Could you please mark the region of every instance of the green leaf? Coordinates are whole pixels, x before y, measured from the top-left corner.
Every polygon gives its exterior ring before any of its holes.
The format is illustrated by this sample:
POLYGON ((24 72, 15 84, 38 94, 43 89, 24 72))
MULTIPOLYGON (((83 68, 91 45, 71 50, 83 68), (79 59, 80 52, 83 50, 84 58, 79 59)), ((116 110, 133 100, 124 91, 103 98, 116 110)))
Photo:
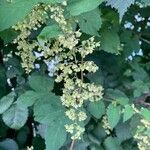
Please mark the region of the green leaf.
POLYGON ((132 135, 130 130, 130 126, 128 122, 124 122, 126 123, 119 123, 116 127, 115 129, 117 138, 119 139, 117 140, 121 143, 125 141, 130 139, 131 137, 132 139, 132 135))
POLYGON ((134 112, 133 108, 129 105, 125 105, 125 107, 123 113, 123 122, 127 121, 128 120, 133 116, 134 112))
POLYGON ((6 95, 6 91, 7 81, 5 70, 5 69, 1 64, 0 66, 0 82, 1 80, 0 89, 0 98, 5 95, 6 95))
POLYGON ((118 123, 120 119, 120 107, 118 106, 113 105, 115 104, 110 104, 107 109, 108 122, 111 128, 114 128, 118 123))
POLYGON ((0 31, 0 36, 3 40, 5 45, 6 44, 7 44, 13 41, 13 38, 14 40, 17 36, 18 35, 16 31, 15 33, 15 31, 11 29, 6 29, 8 30, 5 30, 1 32, 0 31))
POLYGON ((30 87, 36 91, 36 92, 40 92, 43 93, 41 92, 48 93, 53 90, 54 82, 55 81, 51 78, 46 76, 35 74, 33 74, 29 79, 29 83, 30 87))
POLYGON ((107 92, 106 93, 107 97, 108 97, 115 100, 115 101, 124 106, 124 105, 128 104, 129 100, 129 98, 121 91, 117 89, 113 90, 114 89, 109 89, 105 91, 107 92))
POLYGON ((65 0, 35 0, 36 2, 45 3, 49 3, 47 4, 52 3, 60 3, 64 1, 65 0))
POLYGON ((17 105, 20 107, 27 107, 32 106, 35 102, 37 100, 43 96, 33 91, 26 91, 25 93, 20 96, 17 100, 17 105))
POLYGON ((118 139, 114 137, 108 137, 104 142, 105 149, 108 150, 121 150, 121 149, 118 139))
POLYGON ((9 127, 13 129, 21 129, 19 128, 23 127, 27 120, 28 116, 28 109, 23 107, 18 107, 17 105, 13 105, 4 113, 3 114, 2 118, 5 124, 9 127))
POLYGON ((36 4, 34 0, 33 1, 25 0, 26 1, 22 0, 14 0, 10 3, 6 3, 2 5, 0 5, 0 21, 1 19, 0 27, 0 31, 4 30, 14 25, 19 21, 22 21, 25 17, 32 9, 35 4, 36 4))
POLYGON ((23 74, 23 70, 20 62, 19 59, 15 58, 17 57, 11 57, 13 58, 9 58, 7 62, 6 61, 5 66, 9 68, 6 73, 8 79, 9 77, 10 79, 16 77, 17 76, 21 76, 23 74))
POLYGON ((117 9, 120 16, 120 19, 122 19, 123 15, 124 15, 128 8, 129 6, 130 8, 131 4, 134 4, 135 0, 107 0, 107 5, 109 5, 113 8, 117 9))
POLYGON ((41 123, 45 124, 49 124, 55 121, 59 118, 60 119, 64 119, 65 115, 65 111, 64 108, 61 103, 59 97, 54 95, 54 94, 50 93, 52 94, 48 94, 44 96, 43 96, 42 100, 37 101, 34 106, 34 112, 35 120, 41 123))
POLYGON ((98 30, 100 29, 102 22, 100 15, 100 12, 98 8, 96 9, 95 9, 89 12, 84 13, 78 16, 77 18, 79 22, 79 26, 82 31, 88 34, 93 35, 99 36, 98 30))
POLYGON ((67 135, 66 131, 64 127, 64 123, 61 121, 59 121, 56 126, 56 124, 55 124, 48 126, 45 137, 46 150, 58 150, 64 143, 66 139, 67 135))
POLYGON ((146 109, 147 108, 142 108, 141 110, 141 114, 145 119, 150 121, 150 110, 146 109))
POLYGON ((12 92, 2 98, 1 100, 0 98, 0 114, 2 114, 10 107, 14 100, 15 94, 12 92))
POLYGON ((103 102, 104 101, 99 100, 101 101, 94 102, 90 102, 87 109, 88 109, 88 110, 94 117, 98 119, 102 117, 102 116, 105 112, 105 106, 103 102))
POLYGON ((109 53, 118 54, 119 54, 120 50, 121 50, 120 43, 119 35, 118 34, 113 28, 109 27, 103 27, 101 30, 100 34, 101 36, 100 40, 101 42, 101 49, 109 53))
POLYGON ((62 0, 12 0, 12 2, 9 2, 5 3, 7 2, 0 3, 0 21, 1 19, 0 27, 0 31, 2 31, 9 28, 10 27, 14 25, 18 22, 19 22, 23 21, 26 16, 30 13, 34 6, 40 2, 45 3, 51 3, 62 2, 62 0))
POLYGON ((52 38, 58 37, 61 33, 62 35, 62 32, 59 26, 55 24, 54 25, 48 26, 47 26, 43 29, 38 37, 39 39, 48 40, 52 38))
POLYGON ((19 150, 19 148, 17 144, 14 140, 10 139, 6 138, 8 139, 3 140, 5 141, 0 142, 0 150, 19 150))
POLYGON ((145 83, 141 80, 137 80, 133 82, 132 85, 134 89, 134 94, 133 92, 134 96, 134 97, 138 97, 142 95, 144 93, 149 93, 150 89, 150 87, 149 83, 145 83))
POLYGON ((76 16, 81 14, 82 13, 90 11, 98 7, 104 0, 93 0, 95 1, 87 0, 70 0, 68 3, 67 9, 70 13, 72 16, 76 16))
POLYGON ((150 6, 150 1, 148 0, 141 0, 142 3, 146 6, 150 6))
POLYGON ((123 49, 125 51, 123 51, 126 57, 127 57, 132 54, 133 50, 134 52, 138 52, 140 48, 139 39, 140 38, 136 35, 133 35, 132 31, 125 30, 121 33, 120 38, 122 43, 124 44, 123 49))

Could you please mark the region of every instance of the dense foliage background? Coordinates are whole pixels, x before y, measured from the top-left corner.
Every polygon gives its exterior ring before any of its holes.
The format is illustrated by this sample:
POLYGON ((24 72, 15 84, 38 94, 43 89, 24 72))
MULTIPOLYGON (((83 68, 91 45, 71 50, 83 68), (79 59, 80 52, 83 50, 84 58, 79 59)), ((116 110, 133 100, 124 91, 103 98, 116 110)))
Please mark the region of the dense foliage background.
MULTIPOLYGON (((85 131, 82 138, 74 143, 74 150, 139 150, 138 143, 142 141, 134 137, 141 124, 141 117, 150 122, 150 0, 68 0, 65 10, 65 17, 71 17, 74 29, 80 29, 82 33, 81 41, 95 35, 95 40, 100 42, 102 45, 85 59, 94 61, 99 66, 99 70, 93 74, 85 72, 84 78, 86 82, 95 83, 104 87, 102 100, 94 103, 87 104, 84 108, 88 115, 88 118, 85 123, 85 131), (108 121, 110 128, 105 127, 103 124, 104 116, 107 116, 108 121), (136 113, 136 107, 140 113, 136 113)), ((34 64, 35 68, 28 74, 24 70, 21 65, 22 59, 16 54, 17 50, 17 44, 13 42, 20 33, 11 27, 22 21, 23 21, 37 3, 46 3, 58 4, 64 0, 1 0, 0 3, 0 99, 0 150, 25 150, 32 145, 34 150, 56 150, 60 149, 65 150, 70 148, 71 142, 70 135, 65 132, 63 121, 65 114, 59 98, 62 94, 63 82, 59 83, 54 82, 53 72, 56 64, 56 60, 45 62, 44 58, 38 52, 34 54, 37 58, 34 64)), ((40 37, 46 39, 54 38, 60 32, 55 28, 51 28, 51 22, 46 22, 40 26, 37 30, 32 30, 29 40, 34 40, 40 37)), ((150 124, 144 132, 144 127, 140 127, 141 133, 141 137, 147 136, 149 139, 148 146, 141 150, 150 150, 150 124)))

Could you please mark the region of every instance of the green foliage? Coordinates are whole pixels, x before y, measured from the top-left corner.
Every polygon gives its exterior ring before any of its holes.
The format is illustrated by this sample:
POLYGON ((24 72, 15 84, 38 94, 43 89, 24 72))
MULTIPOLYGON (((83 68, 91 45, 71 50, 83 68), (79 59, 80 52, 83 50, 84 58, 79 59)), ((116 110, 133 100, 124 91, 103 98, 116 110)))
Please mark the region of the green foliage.
POLYGON ((123 114, 124 114, 123 119, 124 122, 131 118, 132 117, 134 113, 133 108, 129 105, 125 105, 125 108, 123 114))
POLYGON ((49 78, 46 76, 39 75, 35 74, 36 75, 33 74, 29 79, 29 84, 31 88, 37 92, 46 93, 48 93, 53 90, 53 86, 54 82, 53 79, 49 78))
POLYGON ((122 19, 123 16, 126 11, 127 11, 128 7, 130 7, 131 4, 135 4, 134 3, 135 0, 126 0, 128 1, 120 0, 107 0, 107 5, 109 5, 113 8, 117 9, 121 19, 122 19))
POLYGON ((101 49, 105 51, 110 53, 119 54, 119 53, 121 49, 120 45, 120 41, 118 33, 113 28, 105 26, 105 27, 102 28, 101 35, 101 49))
POLYGON ((108 137, 105 141, 104 143, 106 150, 121 150, 120 144, 119 143, 117 139, 116 138, 108 137))
POLYGON ((48 26, 44 28, 38 37, 40 39, 47 40, 53 38, 55 38, 62 33, 60 28, 56 25, 54 24, 55 25, 48 26))
POLYGON ((0 114, 2 114, 10 107, 14 100, 15 94, 13 92, 9 94, 8 95, 3 97, 3 98, 0 99, 0 114))
POLYGON ((91 102, 88 106, 88 110, 94 117, 98 119, 102 117, 102 116, 105 112, 105 106, 103 102, 101 101, 97 101, 99 102, 92 102, 94 103, 91 102))
POLYGON ((50 150, 56 150, 60 148, 64 143, 66 140, 67 134, 65 130, 63 120, 55 123, 57 123, 57 125, 55 124, 50 125, 47 129, 45 137, 46 141, 45 140, 46 144, 46 150, 52 149, 50 150))
POLYGON ((32 106, 40 97, 41 99, 41 95, 33 91, 26 91, 26 92, 19 97, 18 97, 17 101, 17 105, 20 107, 27 107, 32 106))
POLYGON ((64 108, 61 104, 58 96, 56 96, 53 94, 46 94, 48 95, 43 95, 40 100, 35 103, 34 108, 34 112, 35 120, 41 123, 47 124, 51 123, 55 121, 59 118, 59 120, 64 122, 65 125, 65 117, 64 108))
POLYGON ((0 0, 0 150, 26 150, 30 149, 41 150, 62 150, 71 149, 72 144, 74 150, 148 150, 150 146, 150 63, 149 44, 150 46, 150 28, 149 24, 150 4, 150 0, 68 0, 67 2, 63 0, 0 0), (32 67, 31 73, 27 74, 23 68, 32 67), (33 19, 31 14, 36 5, 36 10, 33 19), (72 135, 76 136, 79 140, 74 141, 72 135), (137 52, 141 49, 141 53, 137 52), (142 18, 140 21, 137 19, 142 18))
POLYGON ((111 128, 114 128, 116 126, 120 119, 120 107, 118 106, 113 105, 115 104, 110 104, 107 109, 108 122, 109 122, 111 128))
POLYGON ((84 13, 80 14, 82 15, 77 16, 77 18, 79 22, 80 29, 87 34, 99 36, 99 33, 98 32, 100 28, 102 23, 100 15, 100 13, 99 9, 97 9, 84 13))
POLYGON ((6 138, 8 139, 3 140, 5 141, 0 142, 0 149, 5 150, 11 150, 9 149, 14 150, 19 150, 19 148, 17 144, 14 140, 10 139, 6 138))
POLYGON ((34 2, 36 1, 29 1, 19 0, 15 0, 17 1, 12 1, 12 3, 6 3, 2 5, 0 5, 0 21, 1 19, 0 27, 0 31, 7 29, 13 25, 15 25, 18 21, 22 21, 25 17, 31 10, 36 3, 34 2))
POLYGON ((3 113, 3 117, 2 115, 3 120, 7 126, 13 129, 19 129, 26 123, 28 115, 28 111, 27 108, 21 107, 14 104, 14 105, 11 106, 7 111, 3 113))
POLYGON ((98 7, 104 0, 97 0, 93 1, 89 0, 70 0, 68 6, 67 5, 67 10, 69 11, 72 16, 76 16, 81 14, 82 13, 90 11, 98 7))

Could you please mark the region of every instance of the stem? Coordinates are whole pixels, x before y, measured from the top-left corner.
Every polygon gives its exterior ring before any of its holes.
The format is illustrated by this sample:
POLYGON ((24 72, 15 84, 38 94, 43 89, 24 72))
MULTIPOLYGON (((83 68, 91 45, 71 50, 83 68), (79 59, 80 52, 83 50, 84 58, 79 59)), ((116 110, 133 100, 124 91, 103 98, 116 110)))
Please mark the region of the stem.
POLYGON ((69 150, 73 150, 75 142, 75 140, 72 140, 71 146, 70 146, 69 150))
POLYGON ((140 38, 141 40, 148 44, 150 44, 150 40, 149 42, 148 40, 141 37, 140 38))
MULTIPOLYGON (((82 83, 84 79, 83 78, 83 71, 81 71, 81 77, 82 83)), ((81 64, 83 64, 83 58, 81 58, 81 64)))

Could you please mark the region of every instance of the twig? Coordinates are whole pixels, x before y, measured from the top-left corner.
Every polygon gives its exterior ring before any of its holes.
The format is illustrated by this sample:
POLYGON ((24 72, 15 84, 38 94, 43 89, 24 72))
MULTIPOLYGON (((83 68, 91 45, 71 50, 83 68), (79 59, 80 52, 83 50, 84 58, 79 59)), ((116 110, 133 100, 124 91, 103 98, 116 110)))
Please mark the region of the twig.
MULTIPOLYGON (((84 79, 83 75, 83 71, 81 71, 81 77, 82 83, 84 79)), ((83 64, 83 57, 81 60, 81 64, 83 64)))
POLYGON ((144 107, 149 108, 150 108, 150 103, 145 101, 149 96, 150 98, 150 93, 146 93, 148 94, 143 95, 138 98, 137 97, 136 104, 138 104, 144 107))
POLYGON ((148 40, 141 37, 140 38, 141 40, 148 44, 150 44, 150 40, 149 42, 148 40))
POLYGON ((75 140, 72 140, 72 142, 69 150, 73 150, 75 142, 75 140))

